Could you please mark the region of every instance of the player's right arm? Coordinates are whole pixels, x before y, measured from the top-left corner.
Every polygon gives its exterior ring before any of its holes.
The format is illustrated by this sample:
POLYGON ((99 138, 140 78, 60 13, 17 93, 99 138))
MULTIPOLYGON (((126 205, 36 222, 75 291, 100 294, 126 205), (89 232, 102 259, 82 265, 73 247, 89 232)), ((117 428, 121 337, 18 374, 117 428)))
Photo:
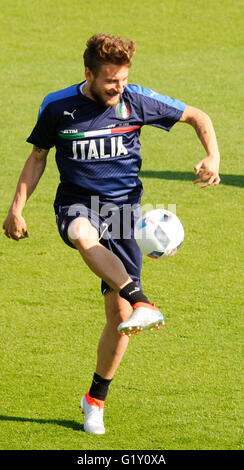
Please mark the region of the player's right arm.
POLYGON ((28 158, 20 175, 13 201, 9 209, 8 214, 3 224, 3 228, 7 237, 18 241, 19 239, 28 237, 27 227, 22 214, 23 209, 28 199, 37 185, 45 169, 47 157, 49 150, 40 148, 36 146, 33 146, 33 150, 28 158))

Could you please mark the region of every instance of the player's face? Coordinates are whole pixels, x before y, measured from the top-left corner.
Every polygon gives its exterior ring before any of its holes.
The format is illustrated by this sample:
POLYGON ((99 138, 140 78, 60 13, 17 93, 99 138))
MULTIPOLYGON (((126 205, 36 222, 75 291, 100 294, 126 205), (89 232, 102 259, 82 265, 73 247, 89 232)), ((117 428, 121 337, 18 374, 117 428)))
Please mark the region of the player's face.
POLYGON ((86 67, 85 72, 87 82, 86 86, 84 90, 87 96, 105 106, 114 106, 118 104, 121 96, 128 81, 128 74, 129 68, 125 65, 122 66, 113 64, 103 64, 100 68, 97 76, 94 76, 92 72, 86 67))

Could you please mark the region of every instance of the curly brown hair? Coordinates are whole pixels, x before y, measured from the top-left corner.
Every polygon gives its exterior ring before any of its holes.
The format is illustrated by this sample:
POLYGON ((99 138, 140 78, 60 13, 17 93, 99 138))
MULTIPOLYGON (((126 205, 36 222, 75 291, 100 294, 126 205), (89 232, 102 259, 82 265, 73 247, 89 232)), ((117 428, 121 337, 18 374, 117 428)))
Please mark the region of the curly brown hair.
POLYGON ((94 35, 88 40, 86 45, 87 47, 85 51, 83 56, 84 60, 84 65, 90 69, 94 75, 97 75, 99 68, 102 64, 108 63, 112 63, 118 65, 126 65, 131 66, 131 60, 136 50, 135 42, 131 40, 126 40, 120 37, 115 36, 111 36, 104 33, 101 33, 94 35))

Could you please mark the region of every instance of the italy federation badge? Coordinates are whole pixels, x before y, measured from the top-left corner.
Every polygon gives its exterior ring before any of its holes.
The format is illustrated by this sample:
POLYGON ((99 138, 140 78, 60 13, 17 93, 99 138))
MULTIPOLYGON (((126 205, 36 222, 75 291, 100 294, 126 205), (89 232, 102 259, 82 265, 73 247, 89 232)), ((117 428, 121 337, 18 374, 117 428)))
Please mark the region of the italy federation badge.
POLYGON ((129 118, 131 113, 130 110, 129 104, 126 104, 124 100, 122 100, 116 107, 116 117, 120 119, 125 119, 125 120, 129 118))

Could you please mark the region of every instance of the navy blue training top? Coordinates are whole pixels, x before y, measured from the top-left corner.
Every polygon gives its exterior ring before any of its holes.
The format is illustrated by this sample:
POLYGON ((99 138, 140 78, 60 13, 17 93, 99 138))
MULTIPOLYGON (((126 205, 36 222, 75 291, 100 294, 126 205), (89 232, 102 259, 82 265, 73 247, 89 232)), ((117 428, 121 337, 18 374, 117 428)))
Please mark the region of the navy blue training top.
POLYGON ((97 195, 105 199, 122 198, 130 193, 134 194, 141 192, 142 184, 138 176, 141 165, 140 146, 139 136, 143 125, 152 125, 168 131, 180 118, 186 106, 183 102, 158 93, 150 89, 135 85, 127 85, 121 97, 120 103, 115 106, 106 107, 90 99, 82 94, 81 89, 83 82, 49 94, 45 97, 40 108, 37 122, 27 142, 44 149, 49 149, 56 146, 56 160, 60 175, 60 181, 55 200, 55 208, 60 205, 66 205, 81 202, 83 196, 97 195))

